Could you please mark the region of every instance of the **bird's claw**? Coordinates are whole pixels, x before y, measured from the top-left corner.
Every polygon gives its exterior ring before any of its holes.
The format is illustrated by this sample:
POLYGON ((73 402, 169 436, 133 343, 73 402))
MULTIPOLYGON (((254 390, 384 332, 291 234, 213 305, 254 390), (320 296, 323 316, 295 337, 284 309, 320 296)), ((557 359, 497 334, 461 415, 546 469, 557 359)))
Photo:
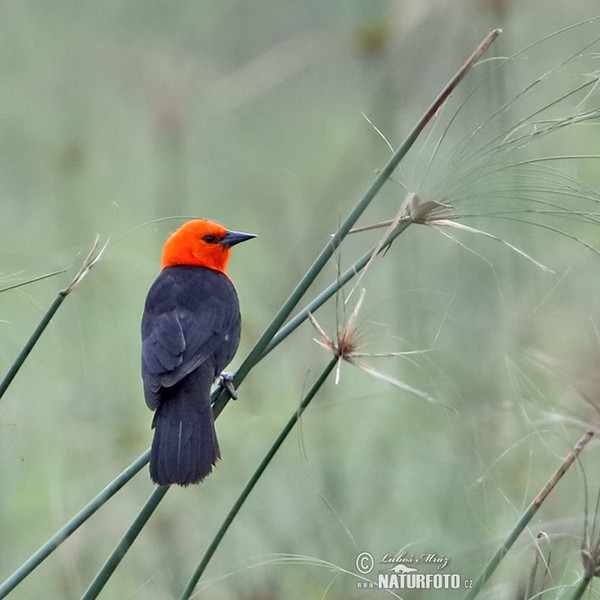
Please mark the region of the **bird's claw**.
POLYGON ((222 372, 219 377, 221 387, 226 390, 232 400, 238 400, 238 394, 233 382, 235 373, 231 372, 222 372))

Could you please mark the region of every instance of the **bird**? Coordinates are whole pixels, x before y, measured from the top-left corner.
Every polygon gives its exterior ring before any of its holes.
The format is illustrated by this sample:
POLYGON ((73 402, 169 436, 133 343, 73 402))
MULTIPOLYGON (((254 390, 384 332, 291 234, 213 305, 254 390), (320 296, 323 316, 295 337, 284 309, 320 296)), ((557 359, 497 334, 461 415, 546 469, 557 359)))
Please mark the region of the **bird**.
POLYGON ((239 345, 241 321, 238 296, 226 269, 232 247, 257 236, 229 230, 222 225, 206 219, 194 219, 184 223, 169 237, 163 247, 160 272, 147 294, 141 324, 141 369, 145 402, 154 413, 152 424, 154 432, 150 455, 150 477, 160 487, 175 484, 183 486, 199 483, 211 472, 220 455, 210 400, 211 387, 234 356, 239 345))

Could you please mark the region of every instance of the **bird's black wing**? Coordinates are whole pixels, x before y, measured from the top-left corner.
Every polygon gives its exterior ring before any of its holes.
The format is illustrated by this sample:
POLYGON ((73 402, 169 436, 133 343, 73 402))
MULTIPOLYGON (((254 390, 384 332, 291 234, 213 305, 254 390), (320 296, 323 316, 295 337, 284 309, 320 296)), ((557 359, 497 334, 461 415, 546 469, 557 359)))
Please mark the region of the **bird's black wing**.
POLYGON ((215 376, 224 368, 234 355, 239 342, 240 328, 239 302, 233 285, 227 276, 217 271, 200 267, 177 266, 164 269, 151 287, 147 297, 142 323, 142 373, 146 403, 154 410, 161 402, 161 389, 173 386, 203 363, 211 361, 215 376))

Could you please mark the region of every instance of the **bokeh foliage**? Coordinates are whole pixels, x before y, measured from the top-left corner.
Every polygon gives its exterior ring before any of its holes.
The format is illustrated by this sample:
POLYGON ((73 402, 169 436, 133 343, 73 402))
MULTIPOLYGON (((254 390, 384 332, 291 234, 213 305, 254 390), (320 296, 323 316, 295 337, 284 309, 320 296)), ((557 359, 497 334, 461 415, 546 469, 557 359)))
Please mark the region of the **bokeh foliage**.
MULTIPOLYGON (((71 272, 0 294, 0 363, 7 369, 57 291, 71 279, 96 234, 110 241, 102 260, 65 303, 0 405, 0 466, 2 477, 0 568, 4 578, 150 444, 150 415, 143 403, 139 373, 139 322, 145 294, 157 272, 161 242, 187 216, 206 216, 260 236, 252 246, 234 254, 230 269, 241 299, 244 321, 242 346, 234 368, 389 154, 386 144, 361 115, 363 111, 395 146, 486 31, 500 25, 506 32, 491 52, 502 57, 569 23, 594 15, 595 3, 528 2, 498 11, 499 3, 349 2, 38 2, 4 2, 0 22, 0 170, 2 283, 7 283, 67 267, 71 272)), ((597 255, 570 238, 519 223, 482 218, 468 224, 491 229, 553 269, 553 276, 492 241, 456 234, 469 250, 425 227, 411 227, 362 281, 367 290, 358 330, 367 352, 424 351, 407 359, 378 359, 377 367, 426 391, 459 412, 424 403, 345 365, 340 382, 322 391, 245 505, 206 574, 217 581, 204 595, 221 598, 364 597, 352 578, 307 564, 315 557, 352 571, 358 552, 394 553, 403 548, 449 556, 453 571, 472 578, 581 432, 575 421, 595 422, 596 413, 579 401, 578 390, 593 399, 597 393, 598 332, 597 255), (306 564, 285 564, 279 554, 306 555, 306 564)), ((230 403, 217 425, 224 460, 202 486, 172 490, 106 588, 105 597, 166 598, 179 594, 231 503, 328 356, 313 343, 314 330, 304 326, 249 375, 238 403, 230 403)), ((17 589, 15 597, 79 597, 153 488, 144 470, 17 589)), ((554 536, 552 572, 558 581, 578 567, 586 493, 595 498, 597 449, 591 446, 532 524, 554 536)), ((577 29, 546 46, 542 56, 524 57, 482 86, 448 135, 452 143, 474 130, 497 104, 582 46, 577 29)), ((525 538, 513 550, 511 578, 494 597, 509 597, 524 583, 533 548, 525 538)), ((394 217, 405 194, 400 183, 387 185, 364 222, 394 217)), ((357 234, 339 252, 340 270, 373 242, 373 235, 357 234)), ((340 300, 318 314, 320 323, 331 333, 352 309, 340 300)), ((600 186, 596 162, 581 160, 562 167, 595 188, 600 186)), ((573 127, 572 147, 593 154, 598 138, 591 125, 573 127)), ((588 224, 572 221, 565 227, 588 244, 600 246, 599 235, 588 224)), ((480 198, 469 198, 471 213, 502 189, 501 181, 486 193, 471 174, 480 198)), ((551 141, 521 154, 557 152, 551 141)), ((396 179, 426 185, 419 170, 396 179)), ((443 115, 452 114, 471 88, 467 85, 443 115)), ((509 176, 507 190, 523 184, 509 176)), ((321 284, 337 276, 333 265, 321 284)), ((443 194, 443 177, 431 186, 443 194)))

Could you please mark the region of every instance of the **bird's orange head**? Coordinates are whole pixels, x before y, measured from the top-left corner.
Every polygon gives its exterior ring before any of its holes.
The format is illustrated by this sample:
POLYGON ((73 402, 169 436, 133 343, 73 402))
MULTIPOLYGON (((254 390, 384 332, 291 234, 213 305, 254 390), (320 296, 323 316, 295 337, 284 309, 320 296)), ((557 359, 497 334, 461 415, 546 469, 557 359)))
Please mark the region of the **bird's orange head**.
POLYGON ((195 219, 185 223, 169 237, 163 248, 161 269, 173 266, 184 265, 205 267, 226 273, 226 267, 229 259, 231 246, 255 237, 255 235, 231 231, 217 223, 202 219, 195 219))

